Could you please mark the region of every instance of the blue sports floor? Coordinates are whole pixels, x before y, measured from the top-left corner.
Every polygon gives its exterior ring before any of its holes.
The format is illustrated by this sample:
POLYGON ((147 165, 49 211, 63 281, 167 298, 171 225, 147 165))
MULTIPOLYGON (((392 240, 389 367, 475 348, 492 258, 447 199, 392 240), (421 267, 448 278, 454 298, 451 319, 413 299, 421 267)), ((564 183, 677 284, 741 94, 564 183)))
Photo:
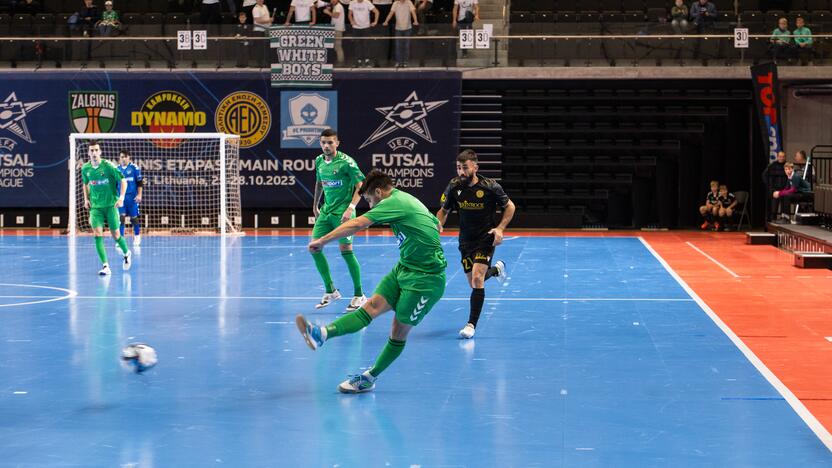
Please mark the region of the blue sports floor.
MULTIPOLYGON (((93 238, 27 237, 0 236, 0 466, 207 466, 582 467, 715 466, 738 467, 832 467, 830 451, 637 238, 509 238, 496 254, 508 262, 509 283, 488 282, 485 308, 474 341, 459 341, 457 332, 467 320, 469 289, 459 266, 455 238, 443 237, 449 262, 447 295, 412 333, 402 356, 379 378, 375 393, 354 396, 337 394, 336 387, 349 374, 371 365, 387 338, 392 314, 379 318, 361 333, 332 340, 315 353, 306 348, 293 323, 296 312, 326 323, 340 314, 346 299, 318 312, 313 307, 323 292, 304 237, 248 237, 225 240, 213 237, 146 237, 129 274, 121 271, 111 239, 106 242, 114 266, 111 278, 98 278, 93 238), (140 376, 122 369, 118 359, 121 346, 132 341, 144 341, 158 349, 160 365, 140 376)), ((393 237, 356 237, 356 249, 368 291, 390 270, 399 255, 393 237)), ((348 297, 352 291, 346 268, 334 245, 326 249, 337 285, 348 297)))

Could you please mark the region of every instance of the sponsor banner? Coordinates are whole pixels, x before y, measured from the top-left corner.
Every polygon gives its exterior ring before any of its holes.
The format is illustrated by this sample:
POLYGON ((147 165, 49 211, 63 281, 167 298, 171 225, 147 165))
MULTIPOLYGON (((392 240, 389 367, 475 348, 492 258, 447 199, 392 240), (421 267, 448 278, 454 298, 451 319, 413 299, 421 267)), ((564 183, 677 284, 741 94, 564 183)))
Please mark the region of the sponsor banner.
POLYGON ((329 60, 329 50, 334 48, 335 32, 333 25, 317 25, 315 26, 274 26, 269 29, 270 47, 275 50, 275 57, 277 61, 271 65, 271 87, 312 88, 330 88, 333 80, 333 65, 329 60))
POLYGON ((301 92, 283 91, 281 95, 281 148, 318 148, 321 131, 337 127, 338 113, 337 91, 301 92))
POLYGON ((779 83, 776 64, 772 63, 766 63, 751 67, 752 77, 755 92, 754 99, 756 104, 758 119, 768 162, 775 160, 778 152, 783 149, 782 138, 781 111, 779 89, 779 83))
MULTIPOLYGON (((67 72, 17 73, 0 83, 0 207, 68 207, 68 134, 87 132, 223 132, 241 135, 239 184, 244 208, 311 208, 315 182, 314 159, 320 153, 319 134, 326 127, 339 131, 340 150, 354 157, 364 174, 375 167, 391 173, 397 186, 421 198, 429 207, 435 208, 447 182, 453 177, 458 137, 461 76, 458 72, 338 73, 332 91, 288 91, 271 88, 270 74, 261 72, 149 73, 93 71, 79 75, 67 72), (280 128, 271 131, 272 120, 280 122, 280 128)), ((154 190, 161 194, 218 182, 217 169, 205 166, 210 162, 175 154, 189 147, 175 141, 168 153, 162 140, 154 140, 154 155, 135 154, 134 161, 146 172, 146 204, 161 199, 149 193, 154 190), (154 179, 153 171, 166 172, 154 179)), ((79 163, 85 162, 86 149, 81 148, 79 163)), ((104 148, 105 158, 115 159, 116 155, 104 148)))

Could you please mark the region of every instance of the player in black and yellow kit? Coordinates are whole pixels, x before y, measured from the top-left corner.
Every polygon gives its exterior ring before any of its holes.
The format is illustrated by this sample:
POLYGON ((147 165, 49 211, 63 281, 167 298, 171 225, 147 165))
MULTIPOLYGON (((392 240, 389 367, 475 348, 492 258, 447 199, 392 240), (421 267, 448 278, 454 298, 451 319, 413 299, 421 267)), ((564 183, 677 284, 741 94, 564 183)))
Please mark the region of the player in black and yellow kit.
POLYGON ((497 181, 478 175, 478 157, 472 149, 461 151, 457 158, 456 163, 458 177, 452 179, 441 198, 442 206, 436 216, 443 227, 449 213, 456 208, 460 220, 459 245, 462 266, 472 289, 468 324, 459 332, 461 338, 469 339, 474 336, 476 326, 483 306, 485 296, 484 281, 492 277, 498 277, 501 281, 505 279, 505 262, 499 261, 491 265, 495 248, 503 239, 503 232, 513 217, 516 208, 497 181), (502 217, 499 223, 495 222, 497 208, 502 209, 502 217))

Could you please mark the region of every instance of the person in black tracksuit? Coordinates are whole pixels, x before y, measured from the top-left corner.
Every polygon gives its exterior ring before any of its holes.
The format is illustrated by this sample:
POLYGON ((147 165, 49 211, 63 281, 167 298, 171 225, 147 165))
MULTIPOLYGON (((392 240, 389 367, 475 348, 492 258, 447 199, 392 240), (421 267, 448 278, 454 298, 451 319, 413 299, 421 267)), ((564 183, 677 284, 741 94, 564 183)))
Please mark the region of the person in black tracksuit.
POLYGON ((505 193, 499 183, 491 179, 478 175, 478 159, 476 153, 469 149, 462 152, 457 157, 456 164, 458 177, 452 179, 441 198, 442 206, 437 215, 440 223, 440 227, 444 225, 448 215, 454 208, 458 211, 460 223, 459 238, 459 247, 462 265, 472 289, 468 322, 460 332, 460 337, 467 339, 473 337, 485 298, 484 281, 494 276, 504 282, 506 275, 504 262, 498 260, 492 267, 492 262, 495 249, 503 240, 503 232, 513 217, 515 210, 514 204, 505 193), (498 208, 502 210, 502 216, 499 223, 494 222, 498 208))

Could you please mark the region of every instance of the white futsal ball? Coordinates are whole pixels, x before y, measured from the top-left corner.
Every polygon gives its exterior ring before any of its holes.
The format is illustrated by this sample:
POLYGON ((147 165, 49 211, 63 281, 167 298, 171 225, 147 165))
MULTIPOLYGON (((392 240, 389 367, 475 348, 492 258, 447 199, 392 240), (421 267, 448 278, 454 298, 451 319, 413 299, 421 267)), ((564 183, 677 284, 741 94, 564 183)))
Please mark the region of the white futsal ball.
POLYGON ((157 355, 155 349, 148 345, 143 343, 131 343, 122 349, 121 356, 122 360, 131 367, 138 373, 143 372, 155 366, 158 361, 157 355))

